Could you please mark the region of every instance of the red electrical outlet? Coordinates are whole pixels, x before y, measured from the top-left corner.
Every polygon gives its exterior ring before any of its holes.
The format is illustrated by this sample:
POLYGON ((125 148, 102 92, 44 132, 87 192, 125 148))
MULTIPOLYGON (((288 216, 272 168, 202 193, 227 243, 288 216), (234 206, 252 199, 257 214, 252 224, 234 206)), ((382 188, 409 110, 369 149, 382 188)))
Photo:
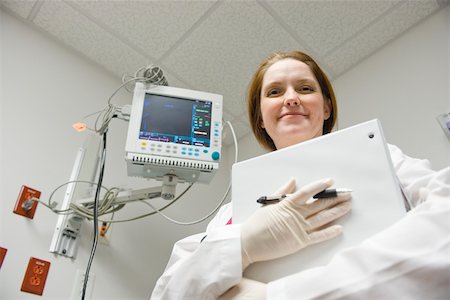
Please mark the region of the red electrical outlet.
POLYGON ((22 291, 39 295, 42 295, 49 270, 50 262, 31 257, 28 266, 22 283, 21 290, 22 291))
POLYGON ((13 211, 15 213, 31 219, 33 219, 38 203, 39 202, 33 201, 31 203, 27 202, 32 198, 36 198, 39 199, 41 194, 41 192, 33 189, 24 185, 23 185, 20 192, 13 211), (29 203, 29 207, 25 207, 28 205, 29 203))
POLYGON ((0 247, 0 269, 1 267, 7 252, 7 249, 0 247))

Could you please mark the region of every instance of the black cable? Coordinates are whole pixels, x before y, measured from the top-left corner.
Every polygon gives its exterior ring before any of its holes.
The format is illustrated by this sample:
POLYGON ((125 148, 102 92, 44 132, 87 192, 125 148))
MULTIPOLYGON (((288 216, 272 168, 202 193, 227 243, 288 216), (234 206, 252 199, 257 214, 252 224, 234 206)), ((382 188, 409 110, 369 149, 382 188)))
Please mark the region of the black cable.
POLYGON ((90 270, 95 253, 97 247, 98 241, 98 207, 100 192, 102 184, 105 165, 106 155, 106 142, 107 128, 103 133, 103 150, 102 154, 101 165, 98 182, 94 202, 93 214, 94 230, 94 237, 93 241, 90 255, 88 263, 86 268, 83 286, 81 299, 84 300, 86 292, 89 275, 90 270))

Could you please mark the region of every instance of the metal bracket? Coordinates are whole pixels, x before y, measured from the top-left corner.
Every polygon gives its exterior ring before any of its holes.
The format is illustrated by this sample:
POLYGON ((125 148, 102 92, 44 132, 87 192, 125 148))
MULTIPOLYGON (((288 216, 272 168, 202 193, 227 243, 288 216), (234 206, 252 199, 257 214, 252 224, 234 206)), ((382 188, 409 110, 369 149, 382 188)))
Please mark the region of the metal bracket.
MULTIPOLYGON (((62 203, 61 210, 68 209, 72 201, 89 197, 95 187, 93 183, 97 175, 100 155, 100 148, 102 143, 100 135, 91 134, 86 140, 85 144, 81 147, 78 150, 70 178, 62 203), (77 181, 91 182, 91 184, 83 183, 77 181)), ((49 251, 53 253, 75 259, 78 247, 79 233, 81 229, 84 218, 78 215, 59 215, 49 251)))

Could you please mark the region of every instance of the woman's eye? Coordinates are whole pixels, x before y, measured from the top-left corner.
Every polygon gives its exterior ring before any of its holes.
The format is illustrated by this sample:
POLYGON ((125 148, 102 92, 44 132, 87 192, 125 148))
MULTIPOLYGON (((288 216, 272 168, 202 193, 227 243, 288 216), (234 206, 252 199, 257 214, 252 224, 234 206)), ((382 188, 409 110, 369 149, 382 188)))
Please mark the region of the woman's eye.
POLYGON ((268 90, 266 94, 268 95, 266 96, 274 96, 279 95, 280 91, 279 89, 271 89, 269 90, 268 90))
POLYGON ((314 91, 314 88, 313 88, 309 86, 303 86, 299 88, 298 91, 304 93, 309 93, 314 91))

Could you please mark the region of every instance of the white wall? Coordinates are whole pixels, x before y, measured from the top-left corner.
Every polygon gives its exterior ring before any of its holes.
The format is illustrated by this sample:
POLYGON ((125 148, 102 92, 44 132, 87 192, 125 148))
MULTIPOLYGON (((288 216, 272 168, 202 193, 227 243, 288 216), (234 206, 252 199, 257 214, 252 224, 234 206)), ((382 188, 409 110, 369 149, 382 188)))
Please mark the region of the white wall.
MULTIPOLYGON (((339 129, 375 118, 380 119, 388 142, 399 146, 407 154, 413 157, 429 159, 436 170, 450 165, 450 142, 436 121, 436 115, 450 112, 450 7, 447 7, 416 26, 338 78, 333 82, 337 95, 339 110, 339 129)), ((240 159, 245 159, 263 153, 253 137, 249 135, 240 141, 240 159)))
POLYGON ((450 70, 449 66, 450 54, 449 42, 450 34, 450 7, 447 7, 407 32, 399 38, 392 42, 345 74, 334 81, 340 109, 340 120, 339 124, 341 128, 374 118, 380 118, 388 142, 398 145, 408 155, 419 158, 428 158, 436 169, 450 165, 450 143, 436 120, 437 115, 450 112, 450 95, 449 91, 450 79, 450 70))
MULTIPOLYGON (((77 269, 85 270, 91 245, 92 233, 92 223, 84 222, 77 260, 73 260, 53 255, 48 250, 58 217, 40 204, 33 220, 12 213, 21 186, 26 185, 42 192, 41 199, 46 200, 54 188, 68 180, 73 166, 77 149, 83 142, 85 134, 76 133, 70 126, 84 116, 103 108, 108 98, 121 82, 95 64, 81 57, 30 26, 0 11, 1 57, 0 82, 1 86, 0 117, 1 154, 0 167, 0 246, 9 249, 0 272, 0 299, 36 299, 35 295, 21 292, 20 287, 30 256, 52 262, 44 292, 44 299, 69 299, 72 289, 77 269)), ((141 220, 113 225, 110 246, 99 245, 91 271, 95 275, 93 299, 148 299, 156 281, 166 265, 174 241, 191 234, 203 231, 208 221, 192 226, 176 226, 157 215, 141 220)), ((221 170, 210 185, 197 185, 178 203, 166 211, 169 216, 185 221, 196 220, 211 211, 225 191, 229 178, 229 168, 225 154, 221 170)), ((127 178, 124 160, 124 148, 127 125, 123 120, 112 121, 109 133, 105 186, 142 187, 157 184, 153 181, 127 178)), ((150 207, 137 203, 116 214, 116 219, 130 218, 150 211, 150 207)), ((131 103, 131 96, 123 91, 113 102, 121 104, 131 103)), ((185 185, 178 185, 179 192, 185 185)), ((57 195, 61 199, 64 190, 57 195)))

